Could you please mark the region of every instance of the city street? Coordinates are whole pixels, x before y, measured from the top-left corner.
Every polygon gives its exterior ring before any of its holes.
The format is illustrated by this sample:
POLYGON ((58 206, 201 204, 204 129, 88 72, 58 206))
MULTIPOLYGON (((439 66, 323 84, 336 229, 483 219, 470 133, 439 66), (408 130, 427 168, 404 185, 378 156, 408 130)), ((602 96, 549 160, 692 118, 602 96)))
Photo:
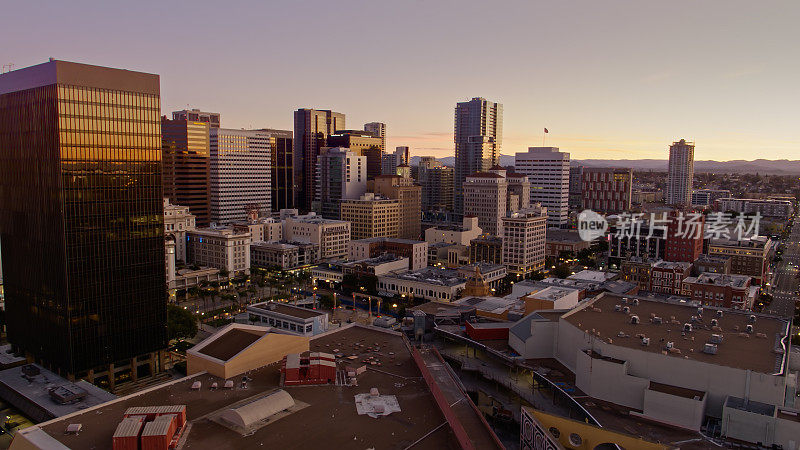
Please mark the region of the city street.
POLYGON ((775 271, 773 295, 773 300, 765 312, 786 317, 793 317, 795 313, 795 302, 797 298, 798 282, 797 275, 800 262, 800 226, 795 226, 786 242, 786 248, 782 256, 782 261, 778 263, 775 271))

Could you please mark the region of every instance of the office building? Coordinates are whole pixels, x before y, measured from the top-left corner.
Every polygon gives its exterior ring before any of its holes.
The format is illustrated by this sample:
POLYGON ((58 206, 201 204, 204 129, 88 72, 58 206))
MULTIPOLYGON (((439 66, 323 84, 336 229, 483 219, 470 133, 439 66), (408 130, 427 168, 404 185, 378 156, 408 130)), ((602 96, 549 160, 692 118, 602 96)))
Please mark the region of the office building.
POLYGON ((244 274, 250 273, 250 253, 251 235, 247 232, 238 231, 232 228, 200 228, 187 232, 187 263, 199 266, 212 267, 223 271, 227 271, 229 275, 244 274))
POLYGON ((351 232, 351 238, 354 240, 381 237, 397 238, 399 234, 399 221, 401 205, 399 200, 386 198, 372 193, 367 193, 356 199, 346 199, 341 202, 341 220, 350 222, 351 232))
POLYGON ((331 146, 327 143, 328 136, 345 127, 345 114, 326 110, 319 110, 302 108, 294 111, 294 149, 293 153, 294 161, 293 167, 294 171, 294 207, 304 212, 310 211, 312 202, 316 197, 317 177, 317 159, 322 148, 331 146))
POLYGON ((483 172, 498 164, 501 149, 503 110, 502 104, 491 102, 485 99, 476 97, 469 101, 457 103, 455 110, 454 138, 455 144, 454 194, 454 206, 456 214, 464 214, 464 200, 462 187, 467 177, 477 172, 483 172))
POLYGON ((199 122, 208 124, 209 128, 219 128, 221 124, 221 118, 219 113, 207 112, 201 111, 198 109, 185 109, 183 110, 172 112, 172 119, 178 121, 199 122))
POLYGON ((629 226, 624 223, 613 222, 609 224, 608 234, 609 238, 609 247, 608 262, 610 267, 614 269, 619 268, 624 260, 632 257, 642 260, 665 260, 666 254, 668 227, 654 225, 651 229, 649 221, 641 221, 638 233, 629 226))
POLYGON ((179 118, 168 120, 165 115, 161 119, 162 141, 162 172, 163 195, 175 204, 188 207, 200 226, 208 226, 210 218, 210 131, 208 122, 194 121, 189 121, 182 119, 180 114, 172 113, 179 118))
POLYGON ((382 154, 386 153, 386 124, 379 122, 369 122, 364 125, 364 131, 369 133, 374 136, 381 139, 380 149, 382 154))
POLYGON ((692 263, 703 253, 703 245, 705 226, 705 216, 700 214, 696 216, 691 216, 685 215, 681 219, 677 211, 673 211, 667 215, 667 220, 669 220, 664 259, 667 261, 692 263), (689 224, 690 217, 696 222, 689 224))
POLYGON ((270 268, 277 267, 284 270, 308 266, 314 264, 318 261, 318 247, 316 244, 295 242, 271 242, 255 241, 250 244, 250 259, 252 267, 259 267, 270 268))
POLYGON ((425 230, 425 241, 432 245, 438 243, 455 244, 463 246, 469 246, 470 242, 483 234, 482 228, 478 226, 479 221, 478 217, 472 216, 465 216, 462 220, 462 224, 443 225, 431 227, 425 230))
POLYGON ((417 270, 427 266, 428 243, 423 241, 393 238, 378 237, 351 241, 349 245, 348 259, 352 261, 373 258, 385 254, 391 254, 408 259, 408 270, 417 270))
POLYGON ((582 181, 584 166, 576 165, 570 164, 569 187, 569 207, 572 209, 580 209, 582 206, 582 181))
POLYGON ((422 189, 421 209, 425 212, 453 212, 454 172, 454 168, 443 165, 433 157, 421 157, 418 168, 418 179, 422 189))
POLYGON ((313 243, 319 247, 319 259, 323 261, 347 257, 348 245, 351 239, 351 225, 346 221, 325 219, 312 213, 305 215, 297 215, 297 210, 288 210, 281 213, 283 239, 290 242, 313 243))
POLYGON ((402 165, 408 165, 410 161, 409 156, 409 147, 405 146, 397 146, 394 153, 387 153, 382 156, 382 174, 387 175, 397 175, 397 168, 402 165))
POLYGON ((515 173, 527 175, 530 186, 530 201, 546 207, 548 212, 548 227, 566 227, 568 223, 570 183, 570 153, 561 152, 555 147, 529 147, 528 152, 516 152, 515 163, 515 173))
POLYGON ((709 239, 707 255, 714 257, 725 257, 730 259, 730 274, 751 276, 753 280, 753 284, 760 285, 764 283, 769 264, 769 260, 773 249, 773 242, 770 238, 763 236, 756 236, 739 240, 734 235, 732 239, 723 238, 717 239, 709 239))
POLYGON ((457 299, 466 284, 466 280, 455 269, 447 269, 428 267, 422 269, 398 274, 387 274, 378 277, 378 294, 391 296, 398 295, 411 299, 418 298, 431 301, 450 302, 457 299))
POLYGON ((517 173, 511 173, 506 175, 507 194, 506 209, 507 212, 513 212, 522 209, 526 209, 530 207, 531 203, 530 199, 531 191, 531 186, 526 175, 517 173))
POLYGON ((211 223, 228 224, 246 219, 249 211, 257 211, 259 216, 269 214, 271 207, 271 170, 270 145, 271 133, 260 130, 240 130, 216 128, 211 130, 211 161, 210 180, 211 202, 211 223))
POLYGON ((294 174, 293 137, 292 131, 287 130, 265 129, 263 131, 269 134, 270 159, 271 210, 276 212, 285 209, 294 207, 293 181, 294 174))
POLYGON ((539 206, 511 213, 501 219, 501 235, 503 239, 503 249, 502 260, 509 274, 514 274, 518 277, 524 278, 532 273, 544 269, 545 259, 547 210, 539 206))
POLYGON ((632 169, 610 168, 584 168, 582 178, 582 208, 605 213, 615 213, 629 211, 631 206, 632 180, 632 169))
POLYGON ((14 350, 64 376, 87 377, 91 373, 95 382, 113 389, 117 381, 154 374, 162 370, 160 352, 167 347, 164 219, 161 172, 160 91, 158 75, 54 60, 50 62, 0 75, 0 238, 2 244, 7 336, 14 350))
POLYGON ((331 134, 328 138, 327 142, 329 147, 342 147, 347 148, 351 151, 366 158, 366 163, 367 179, 370 180, 381 174, 383 151, 381 150, 382 140, 368 132, 357 130, 337 130, 335 134, 331 134))
POLYGON ((478 216, 478 224, 483 231, 500 237, 502 232, 500 221, 507 211, 507 188, 506 171, 497 165, 487 172, 477 172, 467 177, 462 185, 463 193, 463 212, 465 216, 478 216))
POLYGON ((691 206, 711 206, 715 205, 715 200, 723 198, 731 198, 731 190, 715 189, 699 189, 693 191, 691 195, 691 206))
POLYGON ((691 204, 691 197, 693 184, 694 170, 694 152, 695 148, 694 143, 682 139, 670 145, 668 172, 666 187, 666 205, 687 206, 691 204))
POLYGON ((328 330, 328 313, 278 302, 269 301, 246 306, 247 324, 267 326, 280 330, 284 333, 290 333, 308 337, 323 333, 328 330))
POLYGON ((406 239, 419 239, 421 234, 420 221, 421 223, 421 186, 415 183, 406 171, 405 176, 395 175, 379 175, 373 182, 373 189, 371 189, 374 193, 392 199, 400 200, 400 214, 399 237, 406 239))
POLYGON ((350 149, 341 147, 324 148, 318 158, 317 182, 316 197, 313 209, 325 218, 340 219, 340 201, 347 199, 357 199, 366 192, 367 170, 367 158, 350 149))

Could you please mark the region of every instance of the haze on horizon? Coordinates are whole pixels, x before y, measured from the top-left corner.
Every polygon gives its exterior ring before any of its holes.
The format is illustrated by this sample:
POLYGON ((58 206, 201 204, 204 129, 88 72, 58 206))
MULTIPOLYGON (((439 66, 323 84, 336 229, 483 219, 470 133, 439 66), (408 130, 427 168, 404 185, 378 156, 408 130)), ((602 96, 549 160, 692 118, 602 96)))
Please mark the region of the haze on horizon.
POLYGON ((6 19, 0 29, 0 62, 20 68, 44 62, 48 57, 161 74, 162 114, 189 106, 222 113, 223 127, 292 128, 292 111, 300 107, 331 109, 347 114, 347 128, 359 128, 368 121, 387 122, 389 150, 398 145, 411 145, 413 155, 453 156, 453 110, 456 102, 479 96, 504 104, 503 155, 542 145, 542 128, 550 128, 546 143, 570 152, 575 159, 665 159, 670 142, 683 138, 697 142, 697 160, 800 159, 800 129, 797 125, 799 59, 795 57, 800 36, 800 2, 786 0, 764 3, 734 0, 652 2, 575 0, 543 2, 410 1, 406 2, 324 1, 284 2, 160 2, 149 0, 122 3, 78 0, 67 2, 9 0, 1 6, 6 19))

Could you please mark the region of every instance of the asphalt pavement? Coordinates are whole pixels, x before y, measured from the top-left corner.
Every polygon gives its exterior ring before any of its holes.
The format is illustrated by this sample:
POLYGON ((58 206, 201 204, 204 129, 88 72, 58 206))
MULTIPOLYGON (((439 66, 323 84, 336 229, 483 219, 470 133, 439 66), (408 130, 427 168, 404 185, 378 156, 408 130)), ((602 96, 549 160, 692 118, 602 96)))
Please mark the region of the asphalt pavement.
POLYGON ((786 241, 786 248, 783 253, 782 257, 782 261, 777 264, 773 281, 773 300, 764 312, 774 314, 785 317, 793 317, 795 313, 795 306, 798 299, 798 282, 797 275, 800 262, 800 226, 794 226, 789 238, 786 241))

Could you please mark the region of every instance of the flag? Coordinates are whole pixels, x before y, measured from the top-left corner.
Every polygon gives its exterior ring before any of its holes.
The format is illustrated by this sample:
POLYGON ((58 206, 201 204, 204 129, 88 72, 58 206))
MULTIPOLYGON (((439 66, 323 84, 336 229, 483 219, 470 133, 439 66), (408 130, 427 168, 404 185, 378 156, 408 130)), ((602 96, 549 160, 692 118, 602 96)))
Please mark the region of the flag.
POLYGON ((548 129, 546 128, 544 128, 544 133, 549 133, 548 129))

